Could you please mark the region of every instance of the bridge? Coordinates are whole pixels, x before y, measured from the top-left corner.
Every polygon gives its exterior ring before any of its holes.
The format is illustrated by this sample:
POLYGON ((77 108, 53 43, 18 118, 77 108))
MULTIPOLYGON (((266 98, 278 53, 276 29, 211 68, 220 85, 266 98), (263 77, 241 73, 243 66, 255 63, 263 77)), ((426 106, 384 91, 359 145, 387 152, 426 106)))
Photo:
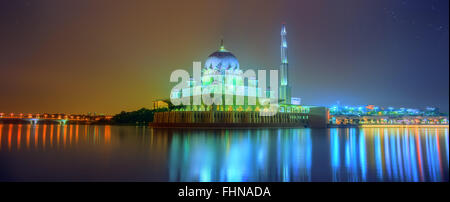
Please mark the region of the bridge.
POLYGON ((0 113, 0 123, 6 122, 9 123, 22 123, 24 122, 32 124, 45 123, 57 123, 61 125, 65 125, 67 123, 89 123, 101 121, 110 121, 112 118, 112 116, 102 115, 85 115, 77 114, 79 115, 72 114, 66 115, 68 114, 50 114, 46 113, 42 114, 36 113, 38 114, 27 113, 29 114, 19 113, 0 113))

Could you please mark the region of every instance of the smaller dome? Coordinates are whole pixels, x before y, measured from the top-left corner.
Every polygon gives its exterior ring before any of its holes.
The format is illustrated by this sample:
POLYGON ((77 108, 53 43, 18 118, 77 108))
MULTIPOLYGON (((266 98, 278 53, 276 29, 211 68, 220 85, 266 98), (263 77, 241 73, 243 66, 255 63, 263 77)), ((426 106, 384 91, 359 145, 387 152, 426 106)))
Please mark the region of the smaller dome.
POLYGON ((221 44, 221 45, 218 51, 215 52, 210 55, 209 56, 205 62, 205 67, 206 69, 225 70, 238 70, 239 68, 239 63, 236 57, 230 52, 225 49, 223 45, 223 41, 222 39, 221 44))

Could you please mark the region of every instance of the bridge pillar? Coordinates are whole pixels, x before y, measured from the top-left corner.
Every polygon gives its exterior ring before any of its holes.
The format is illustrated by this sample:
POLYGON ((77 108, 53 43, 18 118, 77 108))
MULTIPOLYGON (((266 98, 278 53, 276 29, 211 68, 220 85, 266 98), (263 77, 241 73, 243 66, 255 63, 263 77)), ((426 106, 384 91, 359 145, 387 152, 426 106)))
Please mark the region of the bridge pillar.
POLYGON ((62 120, 58 120, 60 125, 66 125, 67 119, 60 119, 62 120))
POLYGON ((29 120, 31 125, 36 125, 38 121, 38 119, 31 119, 29 120))

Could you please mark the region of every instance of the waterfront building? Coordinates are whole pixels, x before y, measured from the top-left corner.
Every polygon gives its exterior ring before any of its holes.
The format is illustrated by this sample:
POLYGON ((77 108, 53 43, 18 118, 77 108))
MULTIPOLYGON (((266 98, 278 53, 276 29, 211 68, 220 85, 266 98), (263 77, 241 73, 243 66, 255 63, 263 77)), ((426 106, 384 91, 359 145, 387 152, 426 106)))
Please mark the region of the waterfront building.
MULTIPOLYGON (((281 31, 281 61, 279 69, 279 85, 278 93, 268 88, 258 86, 256 78, 249 78, 246 87, 244 73, 240 68, 239 62, 235 55, 226 49, 222 40, 218 50, 209 55, 204 64, 202 70, 201 83, 197 85, 195 79, 191 78, 188 83, 188 88, 170 94, 171 99, 188 99, 192 104, 195 96, 203 96, 205 91, 195 91, 195 87, 200 85, 202 89, 208 88, 215 92, 220 92, 222 96, 222 104, 218 105, 205 104, 180 106, 165 112, 155 112, 153 126, 175 127, 210 126, 214 127, 219 126, 243 126, 247 127, 258 126, 294 126, 323 128, 327 126, 328 120, 328 110, 324 107, 300 105, 300 98, 295 98, 295 103, 291 105, 291 89, 288 78, 288 64, 287 37, 286 24, 282 24, 281 31), (275 115, 271 116, 260 116, 265 112, 271 112, 271 108, 267 98, 275 97, 278 101, 275 115), (231 102, 227 102, 227 98, 232 98, 231 102), (250 100, 258 100, 252 104, 250 100), (241 103, 237 99, 244 99, 241 103)), ((159 103, 154 103, 154 107, 163 106, 159 103)), ((211 94, 207 90, 206 94, 211 94)))

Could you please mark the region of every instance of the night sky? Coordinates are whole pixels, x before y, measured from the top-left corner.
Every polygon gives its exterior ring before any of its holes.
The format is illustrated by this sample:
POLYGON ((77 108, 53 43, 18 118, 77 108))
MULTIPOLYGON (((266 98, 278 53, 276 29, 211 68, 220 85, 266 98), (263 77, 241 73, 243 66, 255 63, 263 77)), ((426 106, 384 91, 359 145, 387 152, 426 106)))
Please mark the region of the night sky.
POLYGON ((137 1, 67 0, 41 1, 0 0, 0 112, 46 113, 81 113, 94 112, 112 114, 125 110, 134 110, 143 107, 151 108, 153 99, 167 98, 174 84, 169 82, 170 73, 177 68, 192 71, 192 61, 204 61, 209 54, 217 50, 222 36, 226 47, 238 58, 242 69, 253 68, 278 69, 280 61, 280 27, 282 22, 287 22, 290 81, 293 96, 302 98, 304 104, 331 106, 339 100, 341 104, 352 105, 372 104, 382 106, 421 108, 427 106, 439 107, 444 113, 449 111, 449 0, 443 0, 292 0, 288 1, 272 0, 188 0, 149 0, 137 1))

